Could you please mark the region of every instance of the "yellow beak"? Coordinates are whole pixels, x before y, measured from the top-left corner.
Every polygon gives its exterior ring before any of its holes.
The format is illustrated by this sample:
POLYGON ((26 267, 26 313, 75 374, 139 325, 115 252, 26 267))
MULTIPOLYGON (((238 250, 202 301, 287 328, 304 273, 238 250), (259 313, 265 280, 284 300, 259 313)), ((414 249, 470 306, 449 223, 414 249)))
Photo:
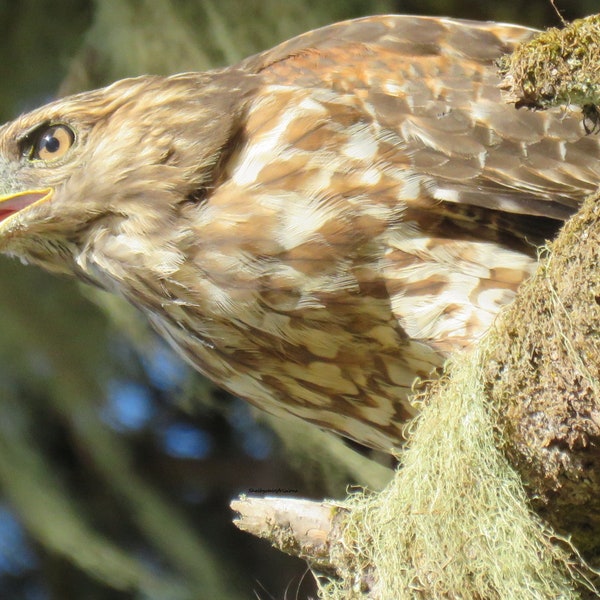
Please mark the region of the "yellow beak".
POLYGON ((40 203, 50 198, 53 189, 48 188, 40 190, 29 190, 8 195, 0 196, 0 222, 18 212, 35 204, 40 203))

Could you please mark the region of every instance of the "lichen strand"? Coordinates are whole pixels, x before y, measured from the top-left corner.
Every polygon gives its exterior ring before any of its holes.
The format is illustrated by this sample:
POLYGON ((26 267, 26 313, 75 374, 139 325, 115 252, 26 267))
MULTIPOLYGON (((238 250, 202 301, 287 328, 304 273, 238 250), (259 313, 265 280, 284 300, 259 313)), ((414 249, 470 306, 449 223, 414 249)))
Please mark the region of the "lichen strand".
POLYGON ((578 215, 569 221, 560 235, 550 248, 551 253, 498 325, 494 333, 494 350, 485 375, 489 392, 501 416, 508 454, 528 485, 536 511, 547 519, 558 531, 571 536, 577 548, 596 565, 600 551, 600 471, 597 467, 600 457, 600 279, 598 272, 600 261, 600 195, 588 200, 578 215))
POLYGON ((336 566, 337 578, 320 578, 320 597, 324 600, 439 600, 458 599, 487 600, 537 600, 544 598, 579 600, 598 597, 598 592, 591 582, 592 575, 567 544, 557 542, 556 534, 532 511, 520 477, 498 447, 499 435, 498 411, 492 410, 486 397, 482 375, 493 347, 487 345, 490 338, 470 355, 458 355, 451 359, 450 375, 436 382, 422 397, 423 410, 417 419, 413 433, 401 458, 402 465, 391 484, 379 495, 357 494, 346 501, 347 511, 338 543, 331 546, 331 563, 336 566))
MULTIPOLYGON (((583 117, 589 119, 589 110, 600 103, 600 15, 593 15, 576 21, 562 29, 551 28, 541 33, 528 42, 521 44, 511 55, 506 55, 499 60, 499 72, 503 79, 501 87, 508 92, 510 101, 514 102, 519 106, 542 109, 568 104, 576 104, 587 109, 583 117)), ((586 123, 586 128, 591 129, 596 122, 586 123)))

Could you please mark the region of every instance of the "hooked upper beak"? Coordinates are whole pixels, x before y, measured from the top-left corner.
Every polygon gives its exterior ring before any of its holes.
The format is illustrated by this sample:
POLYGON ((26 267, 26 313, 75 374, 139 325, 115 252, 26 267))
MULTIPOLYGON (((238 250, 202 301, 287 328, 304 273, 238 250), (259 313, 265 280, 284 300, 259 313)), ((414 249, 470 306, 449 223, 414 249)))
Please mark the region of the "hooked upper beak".
POLYGON ((31 206, 48 200, 52 194, 52 189, 48 188, 39 190, 31 190, 0 196, 0 223, 14 214, 23 210, 31 206))

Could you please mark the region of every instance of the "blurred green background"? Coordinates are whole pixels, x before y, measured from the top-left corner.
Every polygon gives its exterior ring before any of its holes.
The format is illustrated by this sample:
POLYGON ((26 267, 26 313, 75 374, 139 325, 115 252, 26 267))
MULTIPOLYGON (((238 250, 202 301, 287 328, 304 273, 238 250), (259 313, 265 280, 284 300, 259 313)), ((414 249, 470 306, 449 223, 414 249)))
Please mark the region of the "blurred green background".
MULTIPOLYGON (((230 523, 229 499, 249 490, 277 489, 307 497, 342 496, 348 483, 382 485, 388 473, 365 461, 337 440, 295 424, 261 419, 244 403, 220 391, 188 370, 147 328, 133 310, 114 298, 4 258, 0 259, 0 599, 52 600, 72 599, 123 600, 137 598, 187 600, 315 597, 314 586, 304 564, 271 551, 267 545, 237 531, 230 523)), ((550 0, 498 0, 490 4, 475 0, 309 0, 290 2, 270 0, 0 0, 0 121, 5 121, 60 94, 101 85, 125 76, 204 69, 227 64, 304 31, 338 20, 378 13, 411 13, 516 22, 536 27, 560 24, 550 0)), ((596 10, 598 0, 555 0, 565 19, 580 18, 596 10)))

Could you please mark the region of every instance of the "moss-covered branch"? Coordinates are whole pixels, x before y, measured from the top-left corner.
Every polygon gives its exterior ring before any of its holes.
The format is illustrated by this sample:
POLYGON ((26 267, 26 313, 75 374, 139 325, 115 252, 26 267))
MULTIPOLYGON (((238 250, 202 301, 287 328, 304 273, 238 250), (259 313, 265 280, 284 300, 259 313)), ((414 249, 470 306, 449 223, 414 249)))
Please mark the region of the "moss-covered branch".
POLYGON ((563 29, 551 28, 543 32, 529 41, 520 45, 512 54, 504 56, 499 62, 500 73, 503 78, 502 86, 508 93, 508 99, 516 103, 516 107, 526 107, 538 109, 574 104, 582 107, 586 129, 590 132, 597 130, 600 115, 596 106, 600 103, 600 15, 593 15, 575 21, 563 29))

